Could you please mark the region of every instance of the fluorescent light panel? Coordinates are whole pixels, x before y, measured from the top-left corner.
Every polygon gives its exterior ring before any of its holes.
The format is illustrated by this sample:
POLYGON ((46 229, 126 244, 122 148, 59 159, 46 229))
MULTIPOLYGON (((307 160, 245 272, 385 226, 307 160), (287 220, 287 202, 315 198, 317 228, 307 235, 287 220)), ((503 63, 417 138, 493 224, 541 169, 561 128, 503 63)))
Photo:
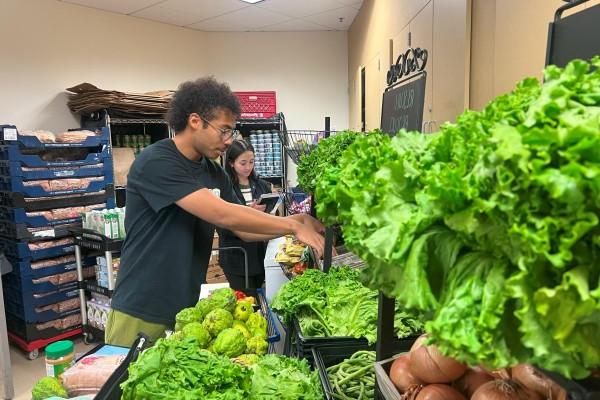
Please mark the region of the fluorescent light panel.
POLYGON ((265 0, 240 0, 246 3, 253 4, 259 3, 260 2, 265 0))

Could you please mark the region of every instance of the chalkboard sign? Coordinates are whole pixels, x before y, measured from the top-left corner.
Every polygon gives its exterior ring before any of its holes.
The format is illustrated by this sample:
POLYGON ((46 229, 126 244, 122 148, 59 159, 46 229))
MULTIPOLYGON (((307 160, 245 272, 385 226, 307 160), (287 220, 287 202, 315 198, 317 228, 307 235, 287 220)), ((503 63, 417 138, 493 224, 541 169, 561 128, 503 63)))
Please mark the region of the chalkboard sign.
POLYGON ((562 13, 567 10, 587 2, 587 1, 580 0, 560 7, 556 12, 554 22, 550 24, 546 60, 546 65, 552 64, 563 67, 572 60, 578 58, 589 60, 594 56, 600 55, 600 5, 591 6, 574 14, 561 18, 562 13))
POLYGON ((403 84, 388 90, 383 94, 383 99, 381 123, 380 130, 394 136, 399 130, 404 128, 409 131, 421 131, 422 126, 426 79, 426 74, 422 74, 419 78, 403 84))

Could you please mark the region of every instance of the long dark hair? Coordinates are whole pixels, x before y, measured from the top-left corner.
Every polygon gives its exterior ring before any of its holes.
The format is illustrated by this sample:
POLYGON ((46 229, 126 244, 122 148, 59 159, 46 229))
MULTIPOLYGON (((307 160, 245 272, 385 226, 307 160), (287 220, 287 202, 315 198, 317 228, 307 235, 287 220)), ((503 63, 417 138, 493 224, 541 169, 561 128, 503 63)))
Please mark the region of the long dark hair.
MULTIPOLYGON (((252 151, 250 152, 255 153, 254 147, 250 143, 242 139, 234 141, 227 151, 225 159, 225 169, 231 180, 234 185, 239 185, 238 177, 232 165, 239 156, 243 153, 247 151, 252 151)), ((254 167, 248 179, 255 182, 257 178, 254 167)))

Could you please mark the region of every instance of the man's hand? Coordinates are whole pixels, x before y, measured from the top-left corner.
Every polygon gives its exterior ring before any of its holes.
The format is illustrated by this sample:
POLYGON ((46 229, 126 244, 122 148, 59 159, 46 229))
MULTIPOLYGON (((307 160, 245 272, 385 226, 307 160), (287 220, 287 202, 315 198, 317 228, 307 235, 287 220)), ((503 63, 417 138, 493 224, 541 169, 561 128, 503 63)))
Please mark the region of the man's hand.
POLYGON ((308 214, 303 213, 299 214, 295 214, 287 217, 287 218, 292 219, 310 227, 314 230, 322 234, 326 233, 325 232, 325 226, 319 221, 308 214))
POLYGON ((257 204, 256 200, 255 202, 254 200, 250 206, 250 207, 262 212, 265 212, 266 208, 266 205, 263 205, 257 204))
POLYGON ((299 241, 313 248, 316 257, 319 259, 321 258, 324 252, 324 237, 317 231, 307 224, 295 223, 295 229, 294 234, 299 241))
POLYGON ((304 219, 303 223, 309 226, 316 231, 322 234, 326 233, 325 232, 325 226, 318 220, 308 214, 304 214, 304 219))

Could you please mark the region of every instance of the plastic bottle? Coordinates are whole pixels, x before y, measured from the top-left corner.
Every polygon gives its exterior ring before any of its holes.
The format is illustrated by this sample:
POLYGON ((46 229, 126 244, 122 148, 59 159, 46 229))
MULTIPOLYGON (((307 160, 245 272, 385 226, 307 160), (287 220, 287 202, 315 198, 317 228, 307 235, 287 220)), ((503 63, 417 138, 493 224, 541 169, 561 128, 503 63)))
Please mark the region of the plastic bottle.
POLYGON ((64 340, 55 342, 47 346, 45 350, 46 355, 45 360, 47 376, 51 376, 59 378, 62 373, 74 363, 74 345, 72 341, 68 340, 64 340))

